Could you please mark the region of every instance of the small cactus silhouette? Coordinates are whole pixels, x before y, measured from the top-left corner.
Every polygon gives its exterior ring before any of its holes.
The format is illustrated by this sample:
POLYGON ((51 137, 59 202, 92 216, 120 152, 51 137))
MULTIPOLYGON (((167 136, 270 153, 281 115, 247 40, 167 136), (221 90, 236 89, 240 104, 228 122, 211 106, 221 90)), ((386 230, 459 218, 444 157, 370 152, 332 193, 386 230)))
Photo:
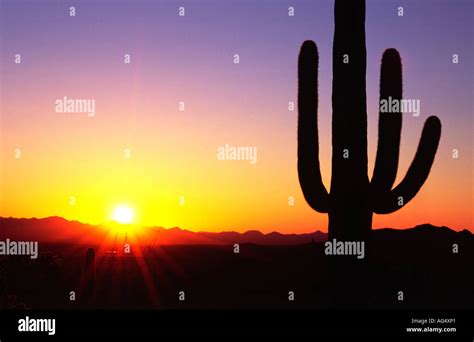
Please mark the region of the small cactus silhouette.
MULTIPOLYGON (((410 201, 417 193, 427 178, 434 160, 441 133, 441 121, 436 117, 431 115, 425 122, 420 142, 413 161, 401 183, 392 189, 397 174, 402 120, 402 112, 380 113, 378 143, 374 170, 372 180, 368 180, 366 85, 365 0, 335 0, 335 28, 333 48, 332 139, 332 168, 330 192, 327 191, 322 181, 319 160, 318 130, 317 125, 318 90, 318 53, 316 44, 312 41, 306 41, 302 44, 298 64, 298 170, 299 180, 305 199, 314 210, 329 215, 329 237, 344 240, 367 240, 371 230, 373 213, 386 214, 394 212, 410 201)), ((380 84, 380 100, 402 99, 402 68, 399 53, 394 49, 387 49, 382 58, 380 84)))
POLYGON ((82 302, 86 304, 91 303, 94 298, 95 292, 95 278, 96 274, 95 257, 95 252, 93 248, 88 248, 85 255, 84 267, 83 272, 82 285, 81 298, 82 302))

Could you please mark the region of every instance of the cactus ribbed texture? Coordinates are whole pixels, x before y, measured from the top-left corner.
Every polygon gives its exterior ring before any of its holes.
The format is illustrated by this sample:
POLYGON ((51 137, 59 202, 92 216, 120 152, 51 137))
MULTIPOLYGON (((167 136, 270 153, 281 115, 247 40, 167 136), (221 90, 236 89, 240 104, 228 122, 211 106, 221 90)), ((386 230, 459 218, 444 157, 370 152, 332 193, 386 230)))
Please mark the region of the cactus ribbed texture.
MULTIPOLYGON (((426 120, 417 151, 404 179, 397 186, 393 187, 397 172, 402 121, 402 113, 380 113, 377 152, 372 180, 368 180, 367 133, 366 87, 365 0, 335 0, 335 30, 333 47, 332 140, 332 167, 330 193, 326 189, 322 181, 319 160, 319 148, 317 123, 318 105, 318 53, 316 44, 312 41, 305 41, 301 48, 298 64, 298 168, 299 180, 305 199, 314 210, 329 215, 329 237, 344 240, 366 240, 371 230, 373 213, 386 214, 394 212, 410 201, 418 192, 428 176, 437 150, 441 133, 441 122, 437 117, 431 116, 426 120), (344 63, 344 54, 349 56, 349 63, 344 63)), ((402 99, 402 67, 399 53, 394 49, 389 49, 384 52, 382 59, 380 83, 380 100, 391 98, 398 100, 402 99)))

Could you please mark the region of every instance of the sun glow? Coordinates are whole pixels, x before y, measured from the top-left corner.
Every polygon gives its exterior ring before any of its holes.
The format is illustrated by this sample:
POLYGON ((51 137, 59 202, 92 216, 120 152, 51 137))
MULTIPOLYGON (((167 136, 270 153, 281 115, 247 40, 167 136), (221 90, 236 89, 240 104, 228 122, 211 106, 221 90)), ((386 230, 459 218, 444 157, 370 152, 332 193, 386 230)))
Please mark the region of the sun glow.
POLYGON ((133 210, 129 207, 125 206, 118 206, 113 210, 112 215, 112 219, 118 223, 123 224, 130 224, 132 223, 134 218, 134 214, 133 210))

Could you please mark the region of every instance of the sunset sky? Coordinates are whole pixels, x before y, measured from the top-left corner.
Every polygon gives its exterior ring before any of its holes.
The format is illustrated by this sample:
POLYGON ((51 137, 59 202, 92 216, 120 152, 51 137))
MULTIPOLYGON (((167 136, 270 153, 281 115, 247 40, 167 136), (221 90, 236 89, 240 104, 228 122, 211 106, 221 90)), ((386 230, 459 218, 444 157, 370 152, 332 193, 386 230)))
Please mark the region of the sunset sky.
MULTIPOLYGON (((319 50, 319 135, 323 180, 329 189, 331 165, 331 104, 333 17, 333 1, 264 0, 218 1, 24 1, 0 0, 1 87, 0 146, 0 216, 29 217, 58 216, 95 224, 110 220, 115 206, 124 205, 134 209, 136 224, 212 231, 257 229, 266 232, 299 233, 327 229, 327 215, 314 212, 304 200, 298 181, 296 162, 297 111, 288 111, 288 102, 297 98, 297 60, 300 46, 305 39, 315 40, 319 50), (90 118, 86 113, 56 113, 55 101, 64 97, 96 99, 96 115, 90 118), (227 144, 257 147, 257 163, 217 160, 217 149, 227 144), (186 16, 178 16, 179 6, 185 6, 186 16), (295 7, 295 17, 288 16, 288 6, 295 7), (124 64, 124 54, 131 54, 131 64, 124 64), (75 17, 69 16, 70 6, 77 8, 75 17), (21 54, 21 64, 15 64, 15 54, 21 54), (294 196, 295 206, 288 206, 289 196, 294 196), (178 109, 179 101, 185 102, 185 112, 178 109), (240 64, 234 64, 234 54, 239 54, 240 64), (21 150, 21 158, 16 158, 16 149, 21 150), (125 158, 125 149, 130 150, 130 158, 125 158)), ((428 180, 415 198, 401 210, 389 215, 374 215, 374 226, 403 228, 425 223, 472 230, 473 194, 472 148, 473 78, 473 38, 474 4, 471 0, 415 1, 369 1, 366 12, 368 137, 369 177, 372 173, 377 143, 378 87, 381 57, 384 49, 394 47, 401 53, 403 66, 404 98, 421 100, 421 116, 404 114, 397 184, 404 175, 414 155, 427 116, 437 115, 442 122, 441 142, 428 180), (459 64, 452 64, 452 54, 459 54, 459 64), (404 17, 397 16, 398 6, 404 6, 404 17), (460 151, 457 160, 452 155, 453 149, 460 151)))

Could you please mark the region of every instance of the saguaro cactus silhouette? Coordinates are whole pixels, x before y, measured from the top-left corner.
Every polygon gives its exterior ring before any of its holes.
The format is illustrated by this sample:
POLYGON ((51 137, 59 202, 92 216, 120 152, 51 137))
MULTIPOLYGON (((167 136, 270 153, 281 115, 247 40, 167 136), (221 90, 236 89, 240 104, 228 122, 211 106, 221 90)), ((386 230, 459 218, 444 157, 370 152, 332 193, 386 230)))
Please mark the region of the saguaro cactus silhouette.
POLYGON ((96 274, 95 263, 95 252, 93 248, 88 248, 85 255, 82 284, 81 295, 82 303, 86 304, 90 303, 93 299, 95 294, 95 278, 96 274))
MULTIPOLYGON (((392 188, 396 177, 398 164, 402 118, 402 112, 379 113, 378 147, 372 180, 368 178, 366 89, 365 0, 335 0, 335 28, 333 48, 332 139, 332 168, 330 192, 326 190, 322 180, 319 162, 319 150, 317 120, 318 102, 318 53, 316 44, 312 41, 305 41, 301 48, 298 64, 298 170, 299 180, 305 199, 314 210, 329 215, 329 237, 344 240, 366 240, 371 230, 373 213, 382 214, 392 213, 405 205, 416 195, 428 176, 438 147, 441 131, 441 123, 437 117, 431 116, 426 120, 414 159, 404 179, 396 187, 392 188)), ((384 52, 382 59, 380 83, 380 100, 390 98, 397 100, 402 100, 402 68, 399 53, 394 49, 389 49, 384 52)))

